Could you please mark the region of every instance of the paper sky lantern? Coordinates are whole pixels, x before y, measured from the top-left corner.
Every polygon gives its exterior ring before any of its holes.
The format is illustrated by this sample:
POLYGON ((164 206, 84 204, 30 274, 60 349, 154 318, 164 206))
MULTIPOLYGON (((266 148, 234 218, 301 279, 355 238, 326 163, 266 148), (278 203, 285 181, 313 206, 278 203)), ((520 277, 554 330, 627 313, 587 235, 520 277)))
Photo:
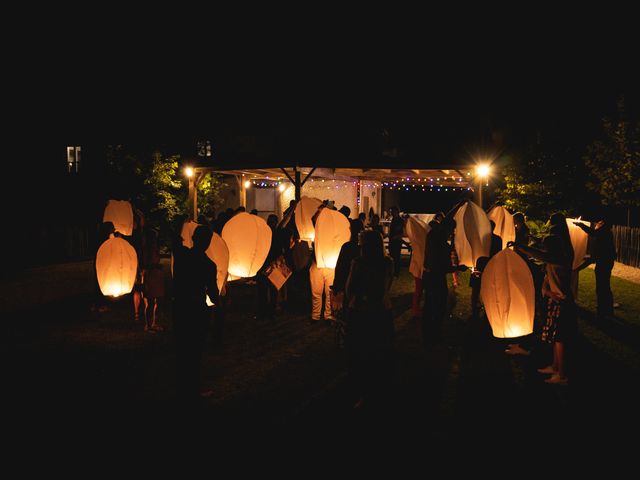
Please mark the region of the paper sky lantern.
POLYGON ((430 230, 430 227, 420 219, 410 215, 406 224, 406 230, 412 249, 411 261, 410 263, 409 270, 412 275, 417 278, 422 278, 424 261, 426 236, 428 231, 430 230))
POLYGON ((233 217, 224 225, 222 236, 229 250, 229 260, 228 271, 230 275, 237 278, 254 276, 263 265, 271 245, 272 230, 261 217, 244 212, 240 212, 233 217))
POLYGON ((99 286, 103 295, 117 297, 131 292, 135 283, 137 268, 137 255, 135 250, 125 239, 114 237, 105 241, 100 247, 97 252, 96 259, 96 270, 99 286))
POLYGON ((315 228, 315 251, 317 268, 335 268, 340 251, 343 244, 350 240, 350 225, 349 221, 342 213, 328 208, 324 208, 317 218, 315 228))
POLYGON ((501 237, 502 241, 503 249, 506 248, 507 242, 511 241, 515 241, 515 229, 513 217, 503 206, 495 206, 488 214, 488 218, 494 221, 496 225, 493 233, 501 237))
POLYGON ((418 219, 426 225, 427 225, 432 221, 435 216, 436 215, 432 213, 426 214, 422 213, 424 214, 409 214, 410 217, 418 219))
POLYGON ((587 252, 588 234, 572 222, 579 222, 581 218, 575 219, 570 219, 566 219, 572 246, 574 251, 574 255, 572 269, 574 270, 582 263, 587 252))
POLYGON ((189 248, 193 248, 193 242, 192 238, 196 228, 200 225, 192 220, 183 223, 181 233, 182 243, 185 247, 189 248))
MULTIPOLYGON (((193 242, 192 238, 196 228, 200 225, 193 221, 189 220, 189 221, 183 223, 181 231, 181 237, 183 246, 189 248, 193 248, 193 242)), ((170 268, 172 277, 173 277, 174 265, 174 257, 172 252, 170 262, 170 268)))
POLYGON ((457 211, 454 220, 456 221, 455 242, 455 246, 459 260, 459 264, 475 268, 477 259, 484 256, 488 257, 490 252, 491 238, 491 227, 486 213, 478 206, 472 202, 467 202, 457 211))
POLYGON ((512 338, 532 334, 535 308, 535 291, 531 272, 525 261, 516 253, 510 249, 505 249, 492 257, 482 274, 480 295, 494 336, 500 338, 512 338))
POLYGON ((297 204, 294 212, 295 214, 295 223, 301 240, 314 241, 315 237, 315 230, 311 219, 322 202, 316 198, 306 197, 302 197, 297 204))
POLYGON ((229 256, 229 250, 224 240, 218 234, 214 232, 212 236, 211 242, 205 253, 216 264, 217 272, 217 285, 220 293, 224 292, 224 286, 228 276, 229 256))
POLYGON ((116 231, 122 234, 122 235, 131 236, 133 232, 133 212, 131 204, 127 201, 109 200, 105 209, 103 217, 103 222, 112 222, 116 231))

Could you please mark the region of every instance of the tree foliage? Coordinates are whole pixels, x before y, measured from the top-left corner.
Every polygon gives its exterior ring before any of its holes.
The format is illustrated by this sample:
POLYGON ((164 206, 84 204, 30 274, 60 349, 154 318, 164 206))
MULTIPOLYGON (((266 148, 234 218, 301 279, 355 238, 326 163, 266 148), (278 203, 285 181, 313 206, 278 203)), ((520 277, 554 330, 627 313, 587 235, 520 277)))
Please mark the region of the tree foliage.
MULTIPOLYGON (((107 195, 111 198, 119 198, 131 200, 137 208, 141 209, 146 218, 148 224, 160 229, 162 240, 167 239, 170 225, 177 216, 188 213, 188 183, 180 168, 180 155, 166 155, 159 151, 148 154, 127 150, 123 145, 107 147, 106 173, 112 186, 107 195)), ((215 209, 220 207, 223 203, 222 191, 225 186, 221 176, 208 173, 198 183, 198 205, 199 215, 212 216, 215 209)))
POLYGON ((579 206, 580 197, 577 183, 578 173, 576 167, 566 160, 561 158, 549 148, 545 147, 542 142, 538 142, 517 158, 511 157, 502 157, 501 162, 504 166, 502 172, 504 180, 502 184, 496 188, 496 197, 512 212, 519 211, 524 212, 530 219, 546 219, 554 212, 570 213, 579 206))
POLYGON ((603 122, 604 138, 593 142, 589 145, 583 158, 591 178, 587 184, 588 188, 599 194, 604 204, 622 207, 640 206, 640 143, 640 122, 631 123, 625 118, 624 105, 624 98, 618 101, 618 113, 616 119, 605 118, 603 122))

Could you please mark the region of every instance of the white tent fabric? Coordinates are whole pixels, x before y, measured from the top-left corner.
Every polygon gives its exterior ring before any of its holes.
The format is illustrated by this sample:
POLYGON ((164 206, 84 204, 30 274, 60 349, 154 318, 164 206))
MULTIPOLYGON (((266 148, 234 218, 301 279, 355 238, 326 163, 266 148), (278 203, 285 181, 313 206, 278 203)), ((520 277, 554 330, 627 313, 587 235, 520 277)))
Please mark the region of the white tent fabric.
POLYGON ((349 221, 342 213, 325 207, 318 216, 316 220, 315 231, 315 247, 316 263, 318 268, 335 268, 342 245, 350 240, 350 225, 349 221))
POLYGON ((507 242, 511 241, 515 241, 515 229, 513 217, 503 206, 497 206, 492 208, 488 214, 489 220, 493 220, 495 222, 496 226, 493 233, 501 237, 502 241, 503 249, 506 248, 507 242))
POLYGON ((406 230, 412 249, 411 261, 410 263, 409 270, 412 275, 417 278, 422 278, 424 261, 426 236, 430 228, 427 224, 415 216, 410 214, 406 224, 406 230))
POLYGON ((312 219, 318 208, 322 203, 319 199, 311 197, 301 197, 300 201, 297 204, 294 212, 295 216, 295 223, 301 240, 305 240, 311 242, 315 240, 315 231, 312 219))
POLYGON ((228 271, 230 275, 237 278, 246 277, 253 277, 263 265, 270 249, 272 238, 272 230, 261 217, 244 212, 240 212, 233 217, 224 225, 222 236, 229 250, 229 262, 228 271))
POLYGON ((126 236, 131 236, 133 232, 133 211, 130 202, 122 200, 109 200, 105 209, 103 217, 103 222, 112 222, 116 231, 126 236))
POLYGON ((456 213, 454 220, 456 221, 455 242, 455 246, 460 265, 464 265, 475 268, 478 258, 485 256, 488 257, 490 252, 491 238, 491 227, 486 213, 478 206, 474 203, 469 201, 462 206, 456 213))
POLYGON ((112 237, 105 241, 99 248, 96 255, 96 273, 99 286, 104 295, 117 297, 131 292, 135 282, 138 262, 136 251, 130 243, 123 239, 118 237, 112 237))
POLYGON ((480 295, 494 336, 500 338, 511 338, 518 337, 532 333, 535 309, 535 293, 531 271, 524 260, 517 254, 510 249, 505 249, 492 257, 482 274, 480 295))

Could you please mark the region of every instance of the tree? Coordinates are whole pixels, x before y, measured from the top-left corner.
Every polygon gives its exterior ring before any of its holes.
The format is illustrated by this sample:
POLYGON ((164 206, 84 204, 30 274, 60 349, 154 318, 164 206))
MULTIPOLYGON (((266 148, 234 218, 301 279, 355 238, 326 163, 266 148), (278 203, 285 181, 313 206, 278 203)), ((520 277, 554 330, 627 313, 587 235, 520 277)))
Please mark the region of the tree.
POLYGON ((555 153, 557 150, 545 144, 539 134, 537 141, 522 154, 517 157, 506 156, 499 160, 504 165, 502 173, 504 178, 502 185, 496 188, 496 198, 502 202, 511 212, 522 211, 531 219, 546 219, 554 212, 570 213, 580 206, 581 199, 580 188, 580 173, 575 165, 566 158, 560 158, 566 155, 555 153))
POLYGON ((148 172, 145 176, 144 183, 147 188, 147 201, 149 209, 149 213, 156 218, 159 222, 164 223, 163 219, 170 223, 177 215, 186 213, 186 195, 183 183, 177 176, 179 156, 175 155, 174 156, 164 157, 158 150, 152 154, 152 160, 148 172))
POLYGON ((588 188, 599 194, 604 204, 613 206, 630 208, 640 206, 640 142, 640 122, 633 123, 626 119, 623 96, 617 103, 618 111, 615 119, 605 118, 603 122, 604 138, 593 142, 589 145, 583 158, 591 178, 587 184, 588 188))

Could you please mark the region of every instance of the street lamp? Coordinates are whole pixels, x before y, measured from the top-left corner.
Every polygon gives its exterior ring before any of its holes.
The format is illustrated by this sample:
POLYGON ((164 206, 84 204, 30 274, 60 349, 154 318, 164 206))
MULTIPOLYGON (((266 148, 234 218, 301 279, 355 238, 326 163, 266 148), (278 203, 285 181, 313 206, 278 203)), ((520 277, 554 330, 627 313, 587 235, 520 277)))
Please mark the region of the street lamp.
POLYGON ((188 179, 189 190, 188 193, 188 202, 190 213, 189 218, 195 221, 197 218, 197 187, 198 179, 195 174, 196 172, 193 167, 187 166, 184 170, 185 175, 188 179))
POLYGON ((480 177, 479 190, 479 206, 483 209, 483 191, 482 184, 486 182, 491 171, 491 166, 487 163, 480 163, 476 165, 476 177, 480 177))

